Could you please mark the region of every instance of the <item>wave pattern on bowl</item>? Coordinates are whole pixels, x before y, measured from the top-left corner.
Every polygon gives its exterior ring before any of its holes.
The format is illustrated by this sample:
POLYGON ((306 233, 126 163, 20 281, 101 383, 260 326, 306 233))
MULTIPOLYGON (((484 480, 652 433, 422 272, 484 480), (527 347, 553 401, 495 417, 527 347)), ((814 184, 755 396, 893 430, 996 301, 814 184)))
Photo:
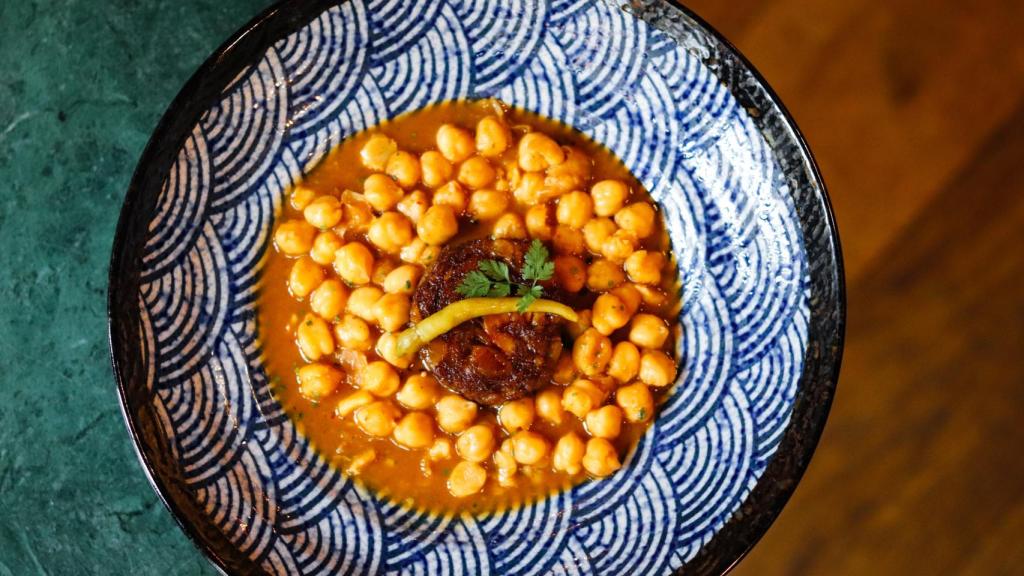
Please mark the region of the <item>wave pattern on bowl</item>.
POLYGON ((147 383, 169 445, 202 507, 229 540, 270 573, 658 574, 671 571, 695 556, 745 499, 772 457, 788 421, 801 372, 808 327, 808 269, 792 201, 766 142, 747 114, 700 58, 612 3, 569 0, 438 0, 430 2, 374 0, 344 2, 272 47, 259 62, 233 81, 217 106, 206 113, 184 145, 162 191, 146 247, 139 301, 147 383), (609 147, 644 182, 664 208, 684 285, 682 376, 656 422, 614 478, 582 485, 533 505, 474 518, 425 515, 378 499, 328 466, 299 434, 270 393, 261 365, 255 314, 260 269, 273 219, 288 188, 343 138, 400 113, 446 99, 492 96, 572 125, 609 147))

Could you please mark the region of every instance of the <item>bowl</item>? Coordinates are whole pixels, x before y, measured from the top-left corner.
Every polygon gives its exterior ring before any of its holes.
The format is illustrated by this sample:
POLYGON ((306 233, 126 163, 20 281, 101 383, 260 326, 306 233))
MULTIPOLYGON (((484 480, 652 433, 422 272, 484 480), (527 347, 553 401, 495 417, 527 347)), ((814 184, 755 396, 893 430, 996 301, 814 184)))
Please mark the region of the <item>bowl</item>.
POLYGON ((683 7, 663 0, 620 2, 569 0, 292 1, 276 4, 236 33, 199 68, 167 110, 139 161, 120 216, 110 268, 109 305, 110 352, 124 417, 144 471, 179 525, 219 569, 229 573, 724 574, 750 549, 779 513, 807 466, 826 419, 838 376, 845 318, 843 274, 837 232, 822 180, 804 139, 776 96, 749 63, 705 23, 683 7), (270 392, 256 327, 256 302, 271 229, 287 189, 342 139, 396 115, 446 99, 493 97, 573 126, 613 151, 649 189, 665 213, 683 285, 681 373, 658 417, 617 474, 518 508, 478 515, 426 514, 381 499, 325 463, 296 429, 270 392))

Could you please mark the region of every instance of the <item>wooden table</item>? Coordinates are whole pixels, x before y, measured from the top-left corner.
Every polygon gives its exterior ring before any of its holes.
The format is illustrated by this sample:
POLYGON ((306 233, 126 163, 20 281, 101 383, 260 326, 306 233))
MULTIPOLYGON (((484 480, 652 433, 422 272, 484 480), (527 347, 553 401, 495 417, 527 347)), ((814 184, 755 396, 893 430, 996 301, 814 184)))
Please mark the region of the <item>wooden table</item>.
POLYGON ((1024 574, 1024 3, 1017 0, 956 1, 952 0, 692 0, 687 3, 737 45, 770 81, 797 120, 817 156, 834 202, 847 266, 849 320, 844 367, 830 420, 808 473, 776 524, 734 573, 738 576, 908 574, 1024 574))

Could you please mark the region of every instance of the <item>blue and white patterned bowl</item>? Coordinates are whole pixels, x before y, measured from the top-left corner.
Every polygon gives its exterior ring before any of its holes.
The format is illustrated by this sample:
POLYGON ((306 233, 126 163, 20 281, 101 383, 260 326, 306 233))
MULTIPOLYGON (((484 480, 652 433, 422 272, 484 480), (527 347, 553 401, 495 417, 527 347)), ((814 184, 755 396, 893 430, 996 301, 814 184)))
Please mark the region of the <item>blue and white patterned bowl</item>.
POLYGON ((182 527, 222 570, 233 573, 312 574, 723 574, 752 546, 779 512, 805 469, 826 418, 838 374, 845 310, 840 250, 824 187, 805 143, 774 95, 737 52, 693 15, 663 0, 638 0, 627 4, 581 0, 365 0, 308 2, 293 0, 272 8, 240 31, 200 68, 168 109, 140 161, 119 221, 110 275, 110 344, 126 422, 151 482, 182 527), (271 227, 288 188, 342 139, 391 117, 443 100, 492 96, 567 123, 609 147, 641 179, 665 211, 684 284, 680 379, 652 427, 617 475, 512 511, 480 516, 432 516, 384 502, 330 467, 314 453, 270 393, 255 327, 255 304, 271 227))

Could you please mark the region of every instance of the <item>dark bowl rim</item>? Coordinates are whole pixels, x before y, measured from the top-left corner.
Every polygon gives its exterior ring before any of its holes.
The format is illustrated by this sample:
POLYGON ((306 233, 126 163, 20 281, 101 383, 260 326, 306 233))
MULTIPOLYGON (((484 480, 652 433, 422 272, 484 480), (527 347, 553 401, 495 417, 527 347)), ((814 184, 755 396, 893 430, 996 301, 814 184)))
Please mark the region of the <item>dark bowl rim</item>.
MULTIPOLYGON (((227 39, 198 67, 171 102, 154 129, 141 155, 129 185, 117 223, 109 266, 107 305, 108 355, 118 390, 119 407, 137 457, 149 483, 182 531, 220 573, 226 574, 242 565, 245 573, 258 572, 258 567, 248 561, 225 558, 207 539, 171 497, 168 483, 155 469, 149 453, 143 449, 142 434, 129 410, 129 388, 132 384, 118 358, 117 352, 125 343, 116 327, 116 311, 127 295, 119 293, 125 267, 131 264, 126 253, 134 213, 140 203, 147 167, 153 162, 172 127, 187 121, 189 129, 198 118, 184 118, 183 111, 196 105, 196 96, 219 68, 235 63, 244 42, 256 42, 254 54, 262 54, 280 35, 267 35, 267 28, 280 19, 291 20, 280 32, 286 35, 300 28, 325 9, 349 0, 279 0, 250 20, 227 39)), ((838 229, 831 201, 819 167, 806 139, 792 115, 761 73, 740 50, 712 25, 677 0, 662 0, 691 20, 726 51, 753 79, 792 135, 811 183, 816 187, 814 198, 819 203, 826 232, 823 238, 831 260, 831 268, 823 273, 831 274, 834 285, 834 334, 831 366, 821 387, 819 402, 809 407, 800 450, 783 470, 774 470, 782 452, 782 443, 754 488, 768 482, 778 485, 778 490, 765 502, 756 502, 763 513, 749 522, 735 513, 690 562, 675 572, 705 576, 724 576, 744 558, 769 529, 783 509, 806 471, 826 424, 838 382, 845 341, 847 308, 844 265, 838 229)), ((782 441, 792 436, 797 423, 795 406, 782 441)), ((797 398, 805 394, 803 386, 809 367, 805 349, 805 363, 797 398)), ((746 508, 756 496, 752 491, 744 501, 740 509, 746 508)), ((234 76, 228 74, 220 76, 225 87, 234 76)), ((205 95, 204 104, 217 95, 217 91, 205 95)), ((245 59, 236 73, 245 69, 245 59)))

